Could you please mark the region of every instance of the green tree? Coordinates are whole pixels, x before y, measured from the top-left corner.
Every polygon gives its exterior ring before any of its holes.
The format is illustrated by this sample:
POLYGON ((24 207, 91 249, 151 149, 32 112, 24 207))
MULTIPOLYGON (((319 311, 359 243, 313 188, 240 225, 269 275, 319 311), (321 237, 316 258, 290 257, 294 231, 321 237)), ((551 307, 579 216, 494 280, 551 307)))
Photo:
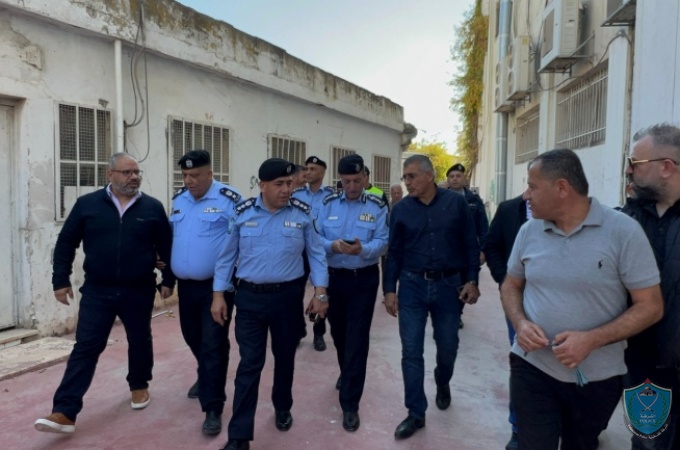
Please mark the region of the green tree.
POLYGON ((456 41, 454 46, 451 50, 452 59, 458 63, 458 72, 449 84, 454 88, 454 96, 451 101, 451 107, 461 115, 462 128, 457 140, 458 150, 462 157, 464 163, 468 169, 468 173, 473 171, 478 161, 479 146, 478 137, 478 124, 481 112, 483 87, 484 63, 486 55, 488 38, 488 18, 482 14, 482 0, 476 0, 466 15, 464 21, 460 26, 455 28, 456 41))
POLYGON ((428 142, 421 140, 420 142, 410 144, 408 150, 410 152, 427 155, 432 162, 436 172, 436 176, 435 181, 438 182, 446 178, 446 172, 450 166, 459 161, 460 157, 447 153, 446 144, 442 142, 428 142))

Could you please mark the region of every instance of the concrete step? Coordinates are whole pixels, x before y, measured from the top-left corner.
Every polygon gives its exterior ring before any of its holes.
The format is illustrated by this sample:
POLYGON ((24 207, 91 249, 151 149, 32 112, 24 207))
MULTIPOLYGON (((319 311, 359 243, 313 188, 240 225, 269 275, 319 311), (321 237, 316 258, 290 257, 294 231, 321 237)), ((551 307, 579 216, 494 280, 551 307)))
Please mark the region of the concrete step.
POLYGON ((54 337, 48 337, 2 349, 0 352, 0 381, 18 376, 25 373, 40 370, 63 361, 67 359, 75 342, 74 340, 54 337))
POLYGON ((39 334, 37 330, 23 329, 8 329, 0 332, 0 350, 20 344, 29 342, 37 339, 39 334))

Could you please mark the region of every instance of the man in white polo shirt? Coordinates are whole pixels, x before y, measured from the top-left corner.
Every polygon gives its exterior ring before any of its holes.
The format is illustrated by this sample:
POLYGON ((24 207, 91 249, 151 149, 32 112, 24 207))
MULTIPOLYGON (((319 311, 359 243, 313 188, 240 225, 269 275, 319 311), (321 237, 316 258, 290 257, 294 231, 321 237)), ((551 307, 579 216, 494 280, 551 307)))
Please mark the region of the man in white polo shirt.
POLYGON ((523 198, 530 201, 534 219, 523 225, 515 241, 501 295, 504 310, 517 333, 510 357, 511 373, 510 390, 519 429, 519 449, 557 450, 560 438, 564 449, 597 449, 599 433, 605 429, 622 393, 622 375, 626 373, 624 358, 625 339, 638 333, 659 320, 663 313, 658 271, 651 248, 640 226, 624 214, 600 205, 597 199, 588 196, 588 183, 578 156, 572 150, 558 149, 541 154, 529 163, 528 186, 523 198), (630 294, 631 306, 626 303, 630 294))

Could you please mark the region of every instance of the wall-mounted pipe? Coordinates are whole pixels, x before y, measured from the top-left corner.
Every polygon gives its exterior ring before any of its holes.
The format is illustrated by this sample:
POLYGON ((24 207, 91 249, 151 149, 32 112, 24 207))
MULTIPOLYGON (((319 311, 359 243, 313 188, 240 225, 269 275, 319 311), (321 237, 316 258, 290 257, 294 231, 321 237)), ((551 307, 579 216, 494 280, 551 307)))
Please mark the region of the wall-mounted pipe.
POLYGON ((124 132, 123 109, 122 64, 122 43, 118 38, 114 42, 115 65, 116 111, 115 121, 116 139, 116 153, 123 152, 124 150, 124 132))

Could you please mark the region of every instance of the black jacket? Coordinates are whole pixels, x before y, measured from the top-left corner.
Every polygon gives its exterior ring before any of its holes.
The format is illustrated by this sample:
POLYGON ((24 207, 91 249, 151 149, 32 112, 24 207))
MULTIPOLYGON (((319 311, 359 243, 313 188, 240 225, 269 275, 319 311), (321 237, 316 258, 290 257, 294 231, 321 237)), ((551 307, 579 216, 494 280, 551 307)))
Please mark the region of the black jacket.
POLYGON ((664 315, 660 322, 628 340, 629 345, 626 356, 627 362, 638 366, 659 367, 671 367, 680 368, 680 201, 667 210, 664 217, 668 225, 665 242, 655 242, 655 234, 660 220, 657 215, 654 202, 629 200, 622 210, 640 223, 653 248, 662 248, 664 253, 663 257, 655 250, 655 255, 661 276, 661 286, 664 302, 664 315))
POLYGON ((527 220, 526 202, 522 200, 522 195, 500 203, 490 225, 483 250, 485 254, 487 264, 491 272, 492 277, 498 284, 502 283, 506 275, 507 269, 507 262, 511 253, 514 242, 520 228, 527 220))
POLYGON ((174 277, 170 269, 172 234, 165 210, 160 202, 154 198, 143 194, 127 209, 121 218, 116 207, 104 188, 78 198, 58 237, 54 252, 52 282, 54 291, 71 285, 70 278, 76 250, 82 241, 85 258, 83 266, 86 285, 124 286, 156 285, 156 276, 154 272, 157 256, 166 263, 166 268, 163 272, 163 286, 174 287, 174 277))

